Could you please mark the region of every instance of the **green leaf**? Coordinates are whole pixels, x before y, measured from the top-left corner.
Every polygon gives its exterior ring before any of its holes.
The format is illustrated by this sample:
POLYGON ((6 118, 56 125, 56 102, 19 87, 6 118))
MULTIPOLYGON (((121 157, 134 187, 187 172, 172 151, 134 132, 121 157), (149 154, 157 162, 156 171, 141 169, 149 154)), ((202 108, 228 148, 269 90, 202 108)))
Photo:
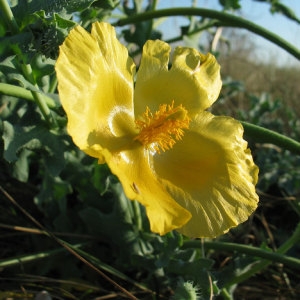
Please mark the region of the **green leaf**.
POLYGON ((66 145, 63 139, 59 137, 53 132, 50 131, 40 123, 39 126, 34 125, 22 126, 19 124, 13 125, 7 121, 3 121, 3 128, 4 152, 4 159, 10 163, 16 162, 19 158, 21 152, 25 149, 30 150, 35 152, 39 151, 42 158, 48 171, 54 176, 58 175, 65 165, 64 155, 64 151, 66 151, 66 145))
POLYGON ((27 46, 30 45, 32 38, 32 34, 29 32, 24 32, 19 34, 11 36, 5 37, 1 37, 0 40, 0 59, 3 60, 7 57, 15 54, 12 46, 17 44, 21 45, 27 45, 26 47, 24 46, 23 50, 27 51, 27 46))
POLYGON ((195 287, 191 281, 183 282, 182 283, 182 279, 178 284, 176 290, 174 291, 174 295, 172 298, 172 300, 180 300, 185 299, 194 300, 199 299, 199 289, 196 285, 195 287))
MULTIPOLYGON (((22 71, 19 63, 16 56, 10 56, 12 57, 8 57, 3 61, 1 62, 0 67, 0 78, 2 82, 7 82, 16 84, 17 83, 21 86, 29 90, 34 91, 40 91, 37 87, 30 82, 22 75, 22 71)), ((19 48, 18 51, 21 51, 19 47, 20 46, 15 46, 19 48)))
POLYGON ((279 13, 283 14, 286 17, 292 20, 298 22, 296 23, 300 24, 300 20, 296 15, 293 10, 283 4, 278 1, 272 1, 271 12, 274 13, 279 13))
POLYGON ((187 261, 171 261, 167 269, 169 273, 174 273, 180 275, 182 275, 185 280, 190 280, 194 282, 194 283, 199 289, 202 295, 203 299, 210 299, 211 292, 210 289, 210 282, 214 280, 211 279, 210 270, 215 262, 212 259, 201 258, 191 262, 187 261))
POLYGON ((58 177, 49 176, 47 173, 43 177, 43 182, 41 183, 40 190, 39 194, 35 198, 35 202, 40 208, 43 212, 51 218, 57 217, 61 214, 65 215, 67 211, 67 201, 66 196, 70 193, 72 189, 69 183, 62 180, 58 177))
POLYGON ((241 7, 240 2, 239 4, 240 0, 219 0, 220 5, 222 5, 226 11, 227 10, 234 9, 232 10, 240 9, 241 7))
POLYGON ((93 6, 99 8, 106 9, 107 11, 107 9, 111 10, 115 8, 120 2, 119 0, 96 0, 95 2, 94 0, 93 6))
POLYGON ((62 15, 71 14, 77 11, 83 10, 89 7, 96 0, 73 0, 69 1, 61 0, 46 0, 48 1, 42 0, 22 0, 20 1, 13 1, 12 5, 12 9, 14 14, 16 18, 22 19, 27 14, 32 14, 39 11, 44 11, 46 15, 57 13, 62 15))
POLYGON ((20 181, 25 182, 27 182, 28 178, 29 164, 29 157, 31 153, 31 152, 25 149, 24 148, 21 152, 20 150, 19 158, 15 163, 13 166, 13 171, 12 173, 13 177, 14 177, 20 181))
POLYGON ((79 212, 79 216, 86 225, 90 232, 103 237, 121 249, 124 249, 120 255, 123 259, 133 258, 135 256, 142 256, 153 250, 150 244, 143 239, 140 233, 135 226, 134 219, 134 215, 132 207, 132 202, 126 198, 121 185, 119 183, 115 184, 111 184, 109 189, 113 192, 105 194, 104 196, 110 196, 109 200, 105 197, 99 198, 99 201, 104 201, 112 203, 113 205, 111 210, 105 212, 93 207, 89 207, 85 208, 79 212))

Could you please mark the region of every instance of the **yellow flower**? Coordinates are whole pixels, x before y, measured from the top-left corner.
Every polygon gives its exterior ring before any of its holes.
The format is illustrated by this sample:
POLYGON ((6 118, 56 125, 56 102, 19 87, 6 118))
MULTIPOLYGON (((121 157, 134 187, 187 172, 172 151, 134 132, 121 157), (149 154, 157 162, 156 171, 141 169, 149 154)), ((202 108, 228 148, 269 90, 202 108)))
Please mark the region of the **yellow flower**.
POLYGON ((98 159, 100 163, 107 163, 111 170, 120 180, 128 198, 137 200, 145 206, 152 232, 164 234, 174 229, 190 237, 213 237, 225 233, 231 228, 246 220, 257 207, 258 197, 255 191, 258 173, 258 169, 254 164, 250 151, 242 137, 243 129, 239 122, 229 117, 217 117, 206 111, 218 97, 221 87, 220 68, 212 54, 203 55, 194 49, 183 47, 176 47, 169 69, 170 46, 161 40, 149 41, 145 44, 139 69, 135 75, 135 65, 129 56, 126 48, 117 40, 114 28, 109 23, 93 23, 91 34, 79 26, 72 30, 60 49, 60 53, 56 66, 61 101, 68 118, 68 131, 77 146, 88 154, 98 159))

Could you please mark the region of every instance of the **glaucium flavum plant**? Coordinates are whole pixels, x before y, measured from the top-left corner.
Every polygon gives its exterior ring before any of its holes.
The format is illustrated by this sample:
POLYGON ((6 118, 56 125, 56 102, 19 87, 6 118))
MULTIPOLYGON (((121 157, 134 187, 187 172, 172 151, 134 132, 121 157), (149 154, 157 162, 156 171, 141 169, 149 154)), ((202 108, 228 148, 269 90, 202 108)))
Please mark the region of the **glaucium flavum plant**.
POLYGON ((169 58, 171 49, 168 44, 160 40, 148 41, 144 46, 139 70, 135 75, 135 65, 126 48, 118 40, 114 29, 109 23, 97 22, 92 25, 91 34, 79 26, 73 29, 60 48, 60 53, 56 66, 60 99, 68 118, 68 131, 76 145, 86 153, 98 159, 100 164, 107 163, 111 170, 119 179, 128 198, 137 200, 145 206, 152 231, 162 235, 174 229, 189 237, 213 237, 223 234, 233 227, 246 220, 257 207, 258 199, 255 188, 258 176, 258 168, 254 163, 246 142, 243 138, 243 126, 237 121, 227 116, 215 116, 206 111, 218 97, 221 87, 220 68, 214 56, 210 54, 204 55, 192 48, 178 47, 173 51, 172 68, 168 68, 169 58))

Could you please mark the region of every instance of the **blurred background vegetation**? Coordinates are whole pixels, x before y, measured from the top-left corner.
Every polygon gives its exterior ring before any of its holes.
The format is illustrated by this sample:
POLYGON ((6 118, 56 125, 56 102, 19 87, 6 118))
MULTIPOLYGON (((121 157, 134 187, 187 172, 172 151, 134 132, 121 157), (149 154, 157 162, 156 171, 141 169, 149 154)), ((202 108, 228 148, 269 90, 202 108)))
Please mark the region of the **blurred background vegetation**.
MULTIPOLYGON (((76 148, 66 131, 66 118, 59 102, 54 66, 58 53, 58 48, 72 27, 79 23, 88 30, 93 22, 103 20, 115 25, 120 38, 136 61, 139 61, 142 46, 147 39, 163 38, 163 33, 157 26, 169 18, 146 18, 145 14, 157 12, 158 1, 76 0, 71 1, 55 0, 0 0, 0 133, 0 188, 0 299, 217 299, 298 299, 300 291, 300 232, 299 224, 300 208, 300 160, 297 154, 257 137, 246 130, 245 135, 260 171, 257 189, 260 199, 259 208, 249 220, 223 236, 213 240, 189 240, 174 231, 162 237, 150 232, 143 207, 126 199, 119 183, 105 165, 99 165, 76 148), (133 19, 140 16, 139 23, 133 19)), ((299 85, 300 65, 279 65, 274 61, 263 62, 253 55, 257 46, 234 18, 224 21, 223 15, 242 19, 239 13, 244 1, 232 0, 219 0, 220 9, 206 14, 196 10, 202 6, 195 1, 183 1, 196 13, 188 15, 181 11, 188 24, 178 29, 182 33, 172 40, 172 46, 181 45, 193 46, 204 52, 213 51, 221 65, 223 87, 218 101, 213 108, 213 114, 230 116, 277 132, 298 141, 300 133, 299 107, 300 89, 299 85)), ((269 5, 270 15, 283 14, 287 21, 299 23, 299 18, 281 0, 261 0, 256 2, 269 5)), ((289 52, 300 60, 299 49, 289 52)))

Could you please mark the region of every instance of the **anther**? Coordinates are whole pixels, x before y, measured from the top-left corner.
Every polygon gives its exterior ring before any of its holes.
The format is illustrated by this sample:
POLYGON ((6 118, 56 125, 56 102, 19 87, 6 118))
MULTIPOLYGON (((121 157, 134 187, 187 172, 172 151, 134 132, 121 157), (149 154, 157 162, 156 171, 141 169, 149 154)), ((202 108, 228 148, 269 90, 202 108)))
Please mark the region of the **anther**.
POLYGON ((147 148, 156 151, 157 153, 171 149, 178 140, 182 139, 184 133, 184 129, 188 129, 190 120, 187 113, 187 110, 181 105, 174 107, 174 100, 171 105, 164 104, 160 105, 158 110, 153 114, 147 106, 145 113, 139 118, 141 119, 136 120, 136 124, 140 132, 134 139, 137 140, 147 148))

